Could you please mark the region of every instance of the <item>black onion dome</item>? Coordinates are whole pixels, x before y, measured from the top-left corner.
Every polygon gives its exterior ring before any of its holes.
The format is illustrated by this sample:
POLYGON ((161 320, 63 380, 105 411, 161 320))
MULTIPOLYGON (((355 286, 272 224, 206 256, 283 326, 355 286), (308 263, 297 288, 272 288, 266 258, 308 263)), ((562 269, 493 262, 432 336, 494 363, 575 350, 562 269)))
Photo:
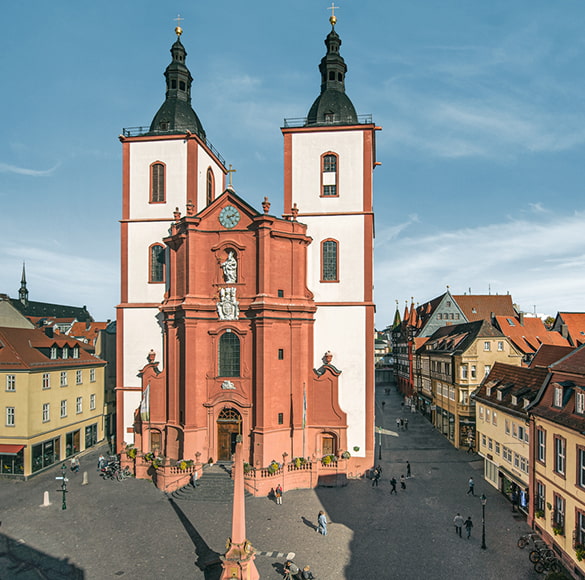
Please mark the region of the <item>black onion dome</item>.
POLYGON ((358 123, 357 114, 351 101, 345 92, 345 77, 347 70, 347 66, 339 53, 339 49, 342 43, 332 24, 332 29, 325 40, 327 52, 320 62, 319 69, 321 73, 321 92, 309 110, 307 121, 307 125, 336 124, 346 125, 358 123))
POLYGON ((198 134, 201 138, 205 138, 205 132, 201 123, 191 104, 191 86, 193 78, 185 63, 187 53, 179 38, 171 47, 172 61, 167 67, 164 74, 166 79, 166 99, 154 117, 150 127, 150 134, 184 133, 189 132, 198 134))

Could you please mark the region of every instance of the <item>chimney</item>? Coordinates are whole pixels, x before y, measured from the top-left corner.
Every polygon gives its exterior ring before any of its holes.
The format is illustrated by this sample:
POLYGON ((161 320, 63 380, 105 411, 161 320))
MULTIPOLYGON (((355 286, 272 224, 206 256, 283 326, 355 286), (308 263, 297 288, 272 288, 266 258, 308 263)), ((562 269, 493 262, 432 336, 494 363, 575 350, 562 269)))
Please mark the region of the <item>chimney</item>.
POLYGON ((519 322, 521 326, 524 326, 524 312, 520 312, 519 315, 519 322))
POLYGON ((566 339, 568 339, 568 328, 566 324, 562 324, 561 327, 561 336, 566 339))

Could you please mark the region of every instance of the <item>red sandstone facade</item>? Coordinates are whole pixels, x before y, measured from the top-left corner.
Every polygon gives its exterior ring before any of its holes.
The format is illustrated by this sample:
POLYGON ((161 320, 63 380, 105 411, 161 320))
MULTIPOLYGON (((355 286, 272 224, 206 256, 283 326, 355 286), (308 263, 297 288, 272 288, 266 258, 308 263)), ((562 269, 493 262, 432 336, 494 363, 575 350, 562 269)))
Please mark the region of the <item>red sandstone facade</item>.
POLYGON ((326 454, 338 455, 347 450, 347 417, 338 405, 338 378, 340 371, 332 365, 330 354, 319 361, 313 360, 313 329, 315 306, 312 294, 306 286, 307 246, 311 243, 304 224, 256 212, 229 189, 197 215, 187 215, 173 223, 168 239, 168 289, 160 309, 163 333, 165 369, 161 372, 153 359, 141 372, 143 392, 149 387, 149 418, 141 419, 137 414, 134 428, 136 447, 144 452, 153 451, 168 459, 231 460, 237 435, 243 434, 243 455, 253 468, 267 467, 273 459, 281 462, 283 457, 320 458, 326 454), (219 218, 225 207, 236 209, 241 217, 233 229, 222 226, 219 218), (222 266, 231 254, 236 263, 235 281, 228 282, 222 266), (237 305, 228 303, 228 310, 239 309, 238 315, 220 313, 226 292, 234 292, 237 305), (240 354, 226 372, 221 350, 229 337, 229 355, 240 354))

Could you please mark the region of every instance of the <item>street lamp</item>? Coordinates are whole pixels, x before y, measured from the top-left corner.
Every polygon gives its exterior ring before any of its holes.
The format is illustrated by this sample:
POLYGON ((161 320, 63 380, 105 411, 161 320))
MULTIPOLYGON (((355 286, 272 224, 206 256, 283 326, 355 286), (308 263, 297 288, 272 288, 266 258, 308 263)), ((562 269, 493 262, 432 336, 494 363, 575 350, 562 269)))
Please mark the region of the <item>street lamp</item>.
POLYGON ((382 427, 378 427, 379 433, 379 457, 378 455, 379 460, 382 460, 382 427))
POLYGON ((66 493, 68 493, 67 487, 67 483, 68 479, 66 477, 66 466, 64 462, 61 467, 62 471, 62 476, 55 478, 62 480, 61 482, 62 502, 62 510, 66 510, 66 493))
POLYGON ((485 508, 487 501, 485 494, 482 494, 480 498, 482 506, 482 540, 481 549, 485 550, 486 548, 485 535, 485 508))

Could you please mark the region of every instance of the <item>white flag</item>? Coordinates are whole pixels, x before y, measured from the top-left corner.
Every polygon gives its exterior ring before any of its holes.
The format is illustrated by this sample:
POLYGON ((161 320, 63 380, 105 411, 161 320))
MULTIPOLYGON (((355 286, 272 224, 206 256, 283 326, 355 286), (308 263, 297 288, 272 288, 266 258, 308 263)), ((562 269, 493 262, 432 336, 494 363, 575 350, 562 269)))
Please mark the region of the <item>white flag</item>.
POLYGON ((149 394, 150 384, 148 384, 143 394, 143 395, 140 407, 140 414, 142 421, 150 421, 150 415, 149 394))

